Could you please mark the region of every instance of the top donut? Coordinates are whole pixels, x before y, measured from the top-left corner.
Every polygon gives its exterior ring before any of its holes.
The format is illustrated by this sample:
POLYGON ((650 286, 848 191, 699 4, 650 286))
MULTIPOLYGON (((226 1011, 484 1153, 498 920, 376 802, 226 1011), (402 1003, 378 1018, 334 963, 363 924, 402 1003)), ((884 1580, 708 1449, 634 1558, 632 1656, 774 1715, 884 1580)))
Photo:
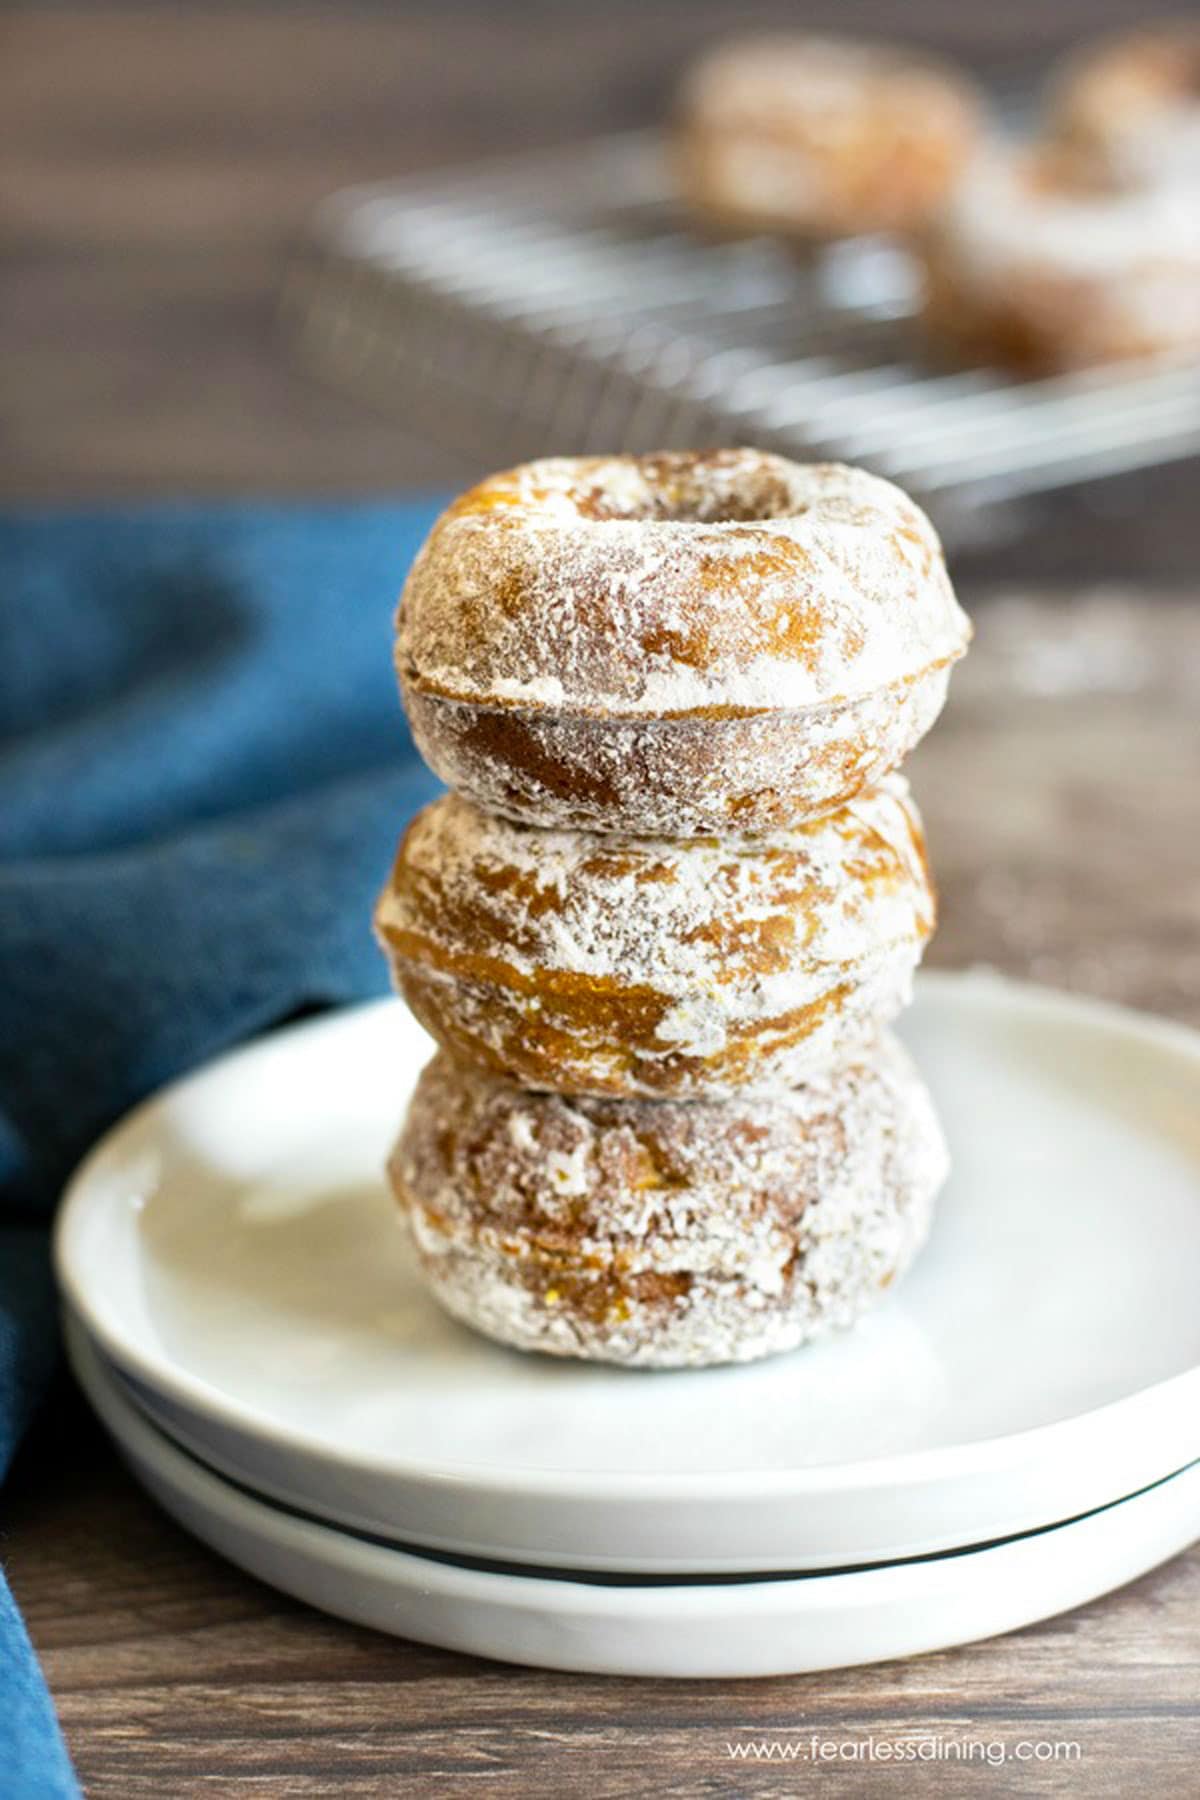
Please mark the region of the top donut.
POLYGON ((739 450, 543 460, 493 476, 457 500, 436 523, 409 576, 398 614, 397 669, 417 741, 436 773, 487 808, 536 824, 681 836, 717 831, 759 832, 821 816, 894 768, 937 717, 950 665, 965 651, 971 630, 953 595, 936 535, 923 513, 895 487, 860 470, 834 465, 799 465, 767 452, 739 450))

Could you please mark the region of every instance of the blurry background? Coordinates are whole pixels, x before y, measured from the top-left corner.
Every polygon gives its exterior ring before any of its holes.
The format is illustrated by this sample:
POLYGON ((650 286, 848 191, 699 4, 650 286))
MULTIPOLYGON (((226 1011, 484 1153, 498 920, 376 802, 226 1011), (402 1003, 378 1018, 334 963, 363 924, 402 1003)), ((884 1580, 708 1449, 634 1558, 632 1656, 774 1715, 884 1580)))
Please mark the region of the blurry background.
MULTIPOLYGON (((683 65, 702 45, 736 29, 781 23, 877 34, 947 52, 1005 94, 1034 93, 1049 62, 1078 39, 1137 23, 1145 14, 1135 0, 1009 0, 1003 8, 930 0, 733 5, 726 0, 606 0, 600 5, 440 0, 439 4, 44 6, 10 7, 0 27, 0 181, 2 185, 3 494, 7 499, 381 492, 453 484, 479 472, 469 452, 450 452, 391 416, 324 384, 300 364, 277 326, 280 280, 315 205, 335 187, 661 121, 683 65)), ((975 552, 964 572, 1119 576, 1190 575, 1200 547, 1194 461, 1026 505, 1020 541, 975 552)))

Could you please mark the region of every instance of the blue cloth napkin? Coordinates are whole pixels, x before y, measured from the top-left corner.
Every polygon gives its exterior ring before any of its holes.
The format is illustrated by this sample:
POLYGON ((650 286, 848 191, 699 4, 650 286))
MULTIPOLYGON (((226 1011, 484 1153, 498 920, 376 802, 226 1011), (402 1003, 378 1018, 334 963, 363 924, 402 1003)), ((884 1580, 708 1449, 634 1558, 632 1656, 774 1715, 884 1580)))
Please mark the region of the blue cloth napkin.
MULTIPOLYGON (((320 507, 174 505, 113 512, 30 511, 0 519, 0 1357, 0 1478, 50 1376, 57 1341, 46 1227, 64 1179, 98 1133, 139 1098, 195 1063, 298 1012, 385 991, 387 974, 369 933, 369 910, 407 818, 436 788, 416 758, 402 720, 391 665, 391 612, 409 561, 441 503, 429 501, 320 507)), ((6 1800, 53 1800, 79 1792, 23 1623, 0 1576, 0 1792, 6 1800)))

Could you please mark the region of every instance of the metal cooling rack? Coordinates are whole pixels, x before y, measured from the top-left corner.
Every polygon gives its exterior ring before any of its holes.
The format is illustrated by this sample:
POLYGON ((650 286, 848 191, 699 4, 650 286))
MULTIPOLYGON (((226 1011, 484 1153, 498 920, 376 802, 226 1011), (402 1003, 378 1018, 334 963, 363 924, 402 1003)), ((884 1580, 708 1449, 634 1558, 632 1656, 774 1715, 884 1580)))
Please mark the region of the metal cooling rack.
POLYGON ((1180 457, 1200 448, 1200 362, 1173 358, 1039 381, 1016 381, 988 368, 947 371, 924 362, 914 321, 915 271, 901 252, 881 240, 859 240, 822 251, 807 263, 767 239, 716 245, 694 235, 674 198, 661 138, 642 133, 335 196, 318 215, 311 247, 289 277, 286 308, 308 353, 324 369, 377 401, 402 407, 411 426, 486 461, 511 462, 546 454, 750 441, 795 456, 857 460, 902 483, 945 521, 948 513, 1180 457))

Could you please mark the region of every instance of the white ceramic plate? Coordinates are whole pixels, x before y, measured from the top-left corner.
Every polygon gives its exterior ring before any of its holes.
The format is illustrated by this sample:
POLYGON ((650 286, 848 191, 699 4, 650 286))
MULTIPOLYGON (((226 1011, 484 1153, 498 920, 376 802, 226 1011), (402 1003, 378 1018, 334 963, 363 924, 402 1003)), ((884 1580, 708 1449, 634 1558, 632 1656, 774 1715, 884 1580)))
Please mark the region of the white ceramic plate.
POLYGON ((401 1636, 475 1654, 547 1667, 633 1676, 734 1677, 806 1672, 910 1655, 1005 1632, 1081 1603, 1126 1582, 1186 1546, 1200 1531, 1200 1464, 1080 1521, 983 1549, 859 1571, 725 1582, 673 1582, 647 1577, 605 1586, 597 1576, 549 1579, 543 1572, 485 1570, 402 1551, 288 1513, 225 1481, 174 1446, 125 1399, 78 1325, 68 1327, 68 1349, 78 1377, 141 1482, 183 1526, 248 1572, 327 1612, 401 1636))
POLYGON ((931 1243, 903 1287, 853 1333, 759 1366, 701 1372, 621 1371, 535 1358, 497 1348, 444 1317, 419 1286, 379 1172, 428 1042, 397 1002, 357 1010, 271 1036, 166 1091, 113 1131, 78 1173, 59 1221, 57 1263, 69 1305, 171 1435, 206 1461, 263 1493, 346 1526, 453 1553, 564 1567, 706 1572, 842 1567, 981 1542, 1073 1518, 1179 1470, 1200 1452, 1200 1036, 1159 1021, 982 976, 925 976, 904 1030, 933 1086, 956 1161, 931 1243))

